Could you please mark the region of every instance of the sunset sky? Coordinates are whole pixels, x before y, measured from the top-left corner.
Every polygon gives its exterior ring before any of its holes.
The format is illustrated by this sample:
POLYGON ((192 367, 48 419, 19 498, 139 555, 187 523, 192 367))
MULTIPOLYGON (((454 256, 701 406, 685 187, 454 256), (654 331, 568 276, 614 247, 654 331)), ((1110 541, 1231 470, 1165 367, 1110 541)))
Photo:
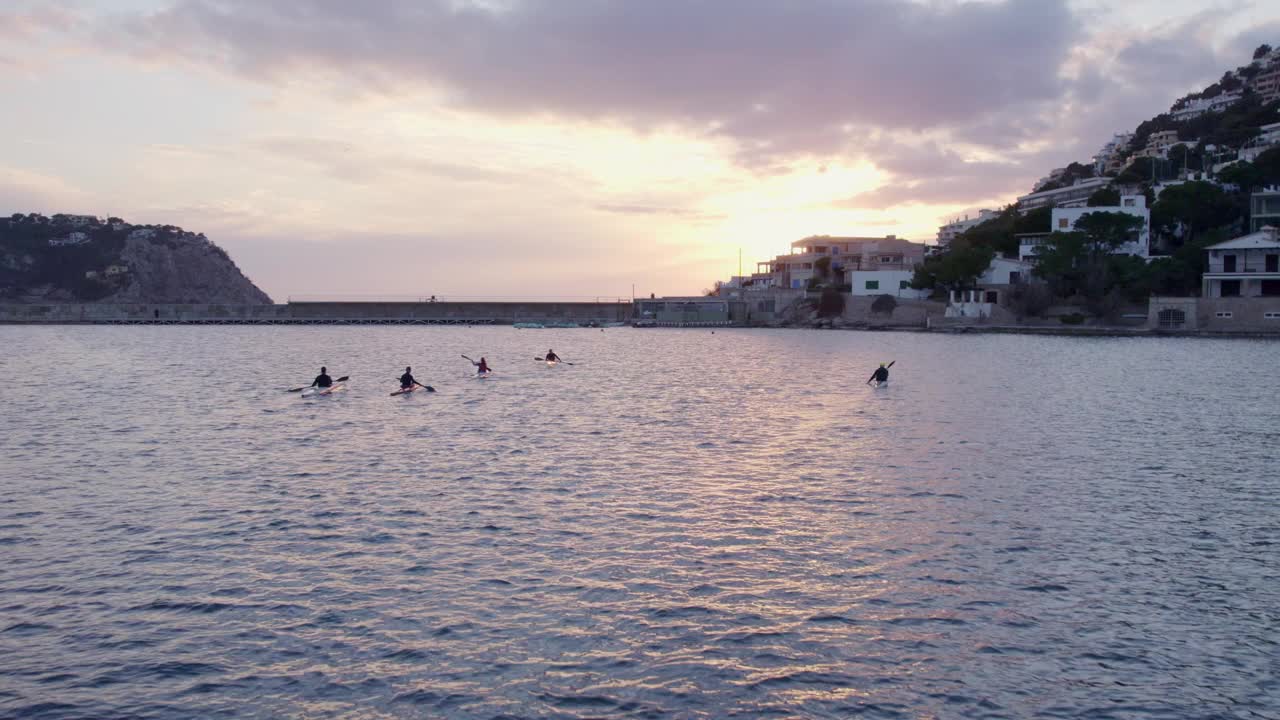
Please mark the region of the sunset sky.
POLYGON ((1280 43, 1280 3, 1173 0, 975 2, 870 0, 3 0, 0 14, 0 212, 115 214, 135 223, 171 223, 208 234, 277 302, 293 296, 400 295, 560 297, 695 293, 736 272, 740 248, 747 271, 808 234, 896 235, 931 242, 940 222, 980 207, 1005 205, 1051 168, 1092 155, 1106 140, 1246 61, 1258 43, 1280 43))

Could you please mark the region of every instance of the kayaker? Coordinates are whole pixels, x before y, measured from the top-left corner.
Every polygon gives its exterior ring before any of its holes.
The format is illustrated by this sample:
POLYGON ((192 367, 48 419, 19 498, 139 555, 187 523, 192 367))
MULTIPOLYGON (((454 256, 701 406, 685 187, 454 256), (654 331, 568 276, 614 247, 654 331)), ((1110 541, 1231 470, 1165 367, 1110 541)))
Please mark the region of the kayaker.
POLYGON ((866 384, 870 385, 873 380, 879 384, 883 384, 887 382, 889 378, 889 370, 886 364, 882 363, 878 369, 873 374, 866 384))
POLYGON ((545 357, 545 362, 559 362, 560 360, 559 356, 554 353, 554 351, 549 349, 545 357))
POLYGON ((482 356, 478 362, 473 361, 473 363, 477 368, 477 374, 485 374, 491 372, 491 370, 487 364, 487 360, 482 356))
POLYGON ((315 379, 311 385, 311 387, 321 388, 322 389, 331 387, 333 384, 333 380, 327 373, 327 367, 322 367, 319 374, 315 379))
POLYGON ((405 391, 421 384, 415 379, 411 373, 411 367, 406 367, 405 372, 400 379, 401 389, 405 391))

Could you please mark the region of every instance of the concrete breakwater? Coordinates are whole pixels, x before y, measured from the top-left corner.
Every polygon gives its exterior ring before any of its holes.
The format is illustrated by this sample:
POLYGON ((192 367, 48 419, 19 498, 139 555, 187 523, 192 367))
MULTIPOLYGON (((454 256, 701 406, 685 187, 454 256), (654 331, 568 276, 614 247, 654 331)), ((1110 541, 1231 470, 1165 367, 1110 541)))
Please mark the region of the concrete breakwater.
POLYGON ((632 317, 632 303, 626 302, 294 302, 274 305, 158 304, 0 304, 0 323, 15 324, 456 324, 492 324, 537 323, 578 324, 629 322, 632 317))

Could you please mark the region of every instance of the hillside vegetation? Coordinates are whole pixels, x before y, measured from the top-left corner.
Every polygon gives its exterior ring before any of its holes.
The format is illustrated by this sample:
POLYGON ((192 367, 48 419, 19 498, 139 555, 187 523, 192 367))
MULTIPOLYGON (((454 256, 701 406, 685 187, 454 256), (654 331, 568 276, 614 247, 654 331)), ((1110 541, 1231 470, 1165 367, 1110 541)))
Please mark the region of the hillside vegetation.
POLYGON ((16 214, 0 221, 0 302, 110 302, 267 304, 272 300, 243 275, 227 253, 202 234, 190 233, 177 226, 135 226, 115 217, 102 220, 92 216, 16 214))

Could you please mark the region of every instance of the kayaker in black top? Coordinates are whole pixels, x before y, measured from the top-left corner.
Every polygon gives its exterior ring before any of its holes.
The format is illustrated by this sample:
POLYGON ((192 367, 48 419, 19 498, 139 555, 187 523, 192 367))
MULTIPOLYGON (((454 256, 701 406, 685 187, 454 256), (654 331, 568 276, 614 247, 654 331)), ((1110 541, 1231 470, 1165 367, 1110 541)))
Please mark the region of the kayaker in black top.
POLYGON ((473 363, 477 368, 477 374, 485 374, 491 372, 491 370, 487 364, 486 358, 482 357, 479 361, 473 363))
POLYGON ((322 367, 319 375, 315 379, 310 387, 325 388, 330 388, 333 384, 332 378, 327 373, 327 367, 322 367))
POLYGON ((889 371, 886 365, 882 363, 878 369, 873 373, 872 377, 868 381, 867 385, 874 381, 880 384, 887 382, 889 378, 889 371))
POLYGON ((411 367, 406 367, 404 375, 400 378, 401 388, 403 390, 410 389, 417 385, 421 385, 416 380, 411 373, 411 367))
POLYGON ((560 358, 554 352, 554 351, 549 349, 545 357, 545 362, 559 362, 560 358))

